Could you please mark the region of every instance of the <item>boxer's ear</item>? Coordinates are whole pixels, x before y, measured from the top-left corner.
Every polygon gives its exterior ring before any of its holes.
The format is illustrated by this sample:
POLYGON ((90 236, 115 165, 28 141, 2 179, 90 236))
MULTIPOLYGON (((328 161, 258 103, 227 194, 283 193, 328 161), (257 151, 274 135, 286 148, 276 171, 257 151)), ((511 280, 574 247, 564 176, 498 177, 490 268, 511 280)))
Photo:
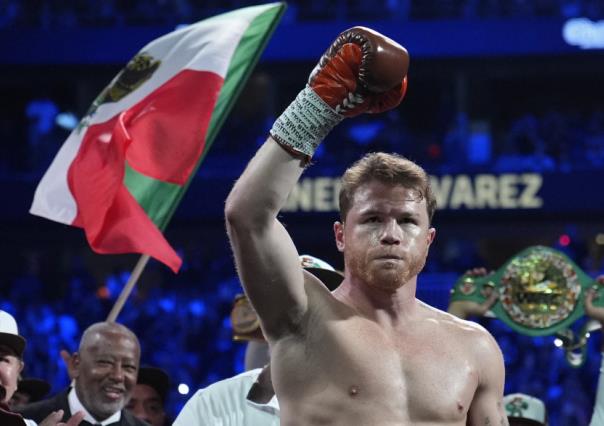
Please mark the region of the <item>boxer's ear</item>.
POLYGON ((344 252, 345 245, 345 241, 344 234, 345 224, 341 222, 337 221, 335 221, 333 227, 336 244, 338 251, 343 252, 344 252))

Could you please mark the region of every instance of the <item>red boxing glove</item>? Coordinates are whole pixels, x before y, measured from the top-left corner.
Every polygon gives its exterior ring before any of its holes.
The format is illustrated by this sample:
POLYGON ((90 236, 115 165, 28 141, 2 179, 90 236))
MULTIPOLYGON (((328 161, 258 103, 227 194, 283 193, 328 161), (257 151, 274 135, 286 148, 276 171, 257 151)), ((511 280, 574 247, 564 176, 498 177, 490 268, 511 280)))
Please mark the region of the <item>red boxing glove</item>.
POLYGON ((396 42, 370 29, 362 27, 354 27, 341 33, 323 55, 309 78, 309 86, 331 107, 342 116, 351 117, 365 112, 378 113, 393 108, 400 104, 406 92, 409 56, 406 50, 396 42))
POLYGON ((396 107, 401 101, 405 93, 407 85, 406 75, 409 63, 409 55, 403 47, 383 35, 364 27, 354 27, 340 34, 324 54, 311 74, 307 85, 285 111, 278 117, 270 131, 271 137, 286 149, 295 155, 302 154, 307 162, 312 157, 317 147, 336 124, 346 117, 351 117, 365 112, 376 113, 396 107))

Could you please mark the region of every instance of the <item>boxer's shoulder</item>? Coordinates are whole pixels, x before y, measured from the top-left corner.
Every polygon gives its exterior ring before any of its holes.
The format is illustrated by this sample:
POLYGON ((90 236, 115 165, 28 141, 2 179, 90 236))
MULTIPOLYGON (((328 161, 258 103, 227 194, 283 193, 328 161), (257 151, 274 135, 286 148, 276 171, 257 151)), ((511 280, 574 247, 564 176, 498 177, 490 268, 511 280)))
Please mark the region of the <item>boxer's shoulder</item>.
POLYGON ((486 329, 478 323, 460 318, 447 312, 441 310, 426 304, 420 301, 420 307, 425 318, 433 323, 435 327, 441 328, 443 332, 461 337, 476 338, 480 339, 490 335, 486 329))

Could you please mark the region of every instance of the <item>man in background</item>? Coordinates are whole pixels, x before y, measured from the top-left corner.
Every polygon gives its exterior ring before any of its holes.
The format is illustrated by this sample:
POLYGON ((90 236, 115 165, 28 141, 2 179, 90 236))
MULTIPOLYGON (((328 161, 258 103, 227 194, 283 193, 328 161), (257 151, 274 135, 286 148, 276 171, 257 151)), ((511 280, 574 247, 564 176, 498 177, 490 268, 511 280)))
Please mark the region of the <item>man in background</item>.
POLYGON ((139 368, 137 383, 132 392, 131 397, 126 407, 135 417, 148 423, 152 426, 164 426, 168 424, 165 406, 170 386, 170 379, 168 375, 164 370, 154 367, 147 366, 139 368))
POLYGON ((73 375, 73 385, 51 398, 27 406, 19 410, 24 417, 40 422, 52 413, 60 411, 59 421, 67 422, 76 413, 81 412, 85 421, 92 425, 141 426, 147 425, 124 409, 136 383, 140 357, 140 345, 134 333, 120 323, 102 322, 91 325, 84 333, 81 339, 78 352, 73 355, 70 368, 70 375, 73 375))

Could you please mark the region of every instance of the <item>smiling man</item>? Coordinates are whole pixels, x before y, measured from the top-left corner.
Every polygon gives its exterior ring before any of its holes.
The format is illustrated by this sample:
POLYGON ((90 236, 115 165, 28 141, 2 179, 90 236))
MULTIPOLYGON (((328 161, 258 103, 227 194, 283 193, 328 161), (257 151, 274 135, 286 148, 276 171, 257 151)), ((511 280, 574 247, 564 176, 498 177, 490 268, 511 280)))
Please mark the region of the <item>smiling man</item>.
POLYGON ((225 211, 228 231, 241 281, 258 315, 271 349, 271 378, 281 407, 281 425, 389 425, 504 425, 508 423, 502 406, 504 371, 502 355, 493 338, 483 328, 426 305, 415 297, 417 280, 435 236, 431 221, 436 205, 425 170, 397 154, 369 153, 344 173, 340 198, 340 220, 334 224, 335 244, 344 257, 345 280, 331 293, 321 281, 301 268, 296 247, 277 216, 320 142, 340 120, 366 112, 377 113, 397 106, 405 92, 409 56, 402 46, 371 30, 357 26, 341 34, 323 55, 300 94, 276 121, 265 144, 259 150, 229 194, 225 211))
POLYGON ((147 423, 137 419, 124 408, 130 397, 137 380, 140 356, 140 347, 137 337, 127 327, 116 323, 103 322, 94 324, 85 331, 80 342, 79 351, 73 355, 73 372, 74 386, 69 388, 49 399, 29 405, 20 410, 24 417, 32 419, 39 423, 54 411, 63 410, 63 421, 67 421, 74 413, 84 412, 84 421, 81 425, 124 426, 143 426, 147 423))

